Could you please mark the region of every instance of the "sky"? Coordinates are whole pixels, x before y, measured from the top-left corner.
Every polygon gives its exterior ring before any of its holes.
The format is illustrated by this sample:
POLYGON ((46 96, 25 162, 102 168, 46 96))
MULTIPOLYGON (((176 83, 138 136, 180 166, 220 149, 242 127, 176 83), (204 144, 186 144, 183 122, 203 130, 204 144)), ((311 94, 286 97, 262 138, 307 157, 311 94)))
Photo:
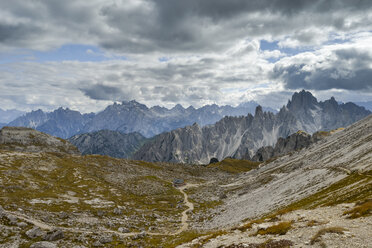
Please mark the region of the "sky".
POLYGON ((294 92, 303 89, 311 91, 320 101, 334 96, 338 101, 372 101, 372 1, 364 0, 295 0, 142 0, 0 0, 0 108, 30 111, 39 108, 49 111, 61 106, 84 112, 95 112, 114 102, 136 100, 149 106, 157 105, 171 107, 178 103, 187 106, 199 107, 206 104, 237 105, 242 102, 254 100, 265 106, 280 108, 294 92))

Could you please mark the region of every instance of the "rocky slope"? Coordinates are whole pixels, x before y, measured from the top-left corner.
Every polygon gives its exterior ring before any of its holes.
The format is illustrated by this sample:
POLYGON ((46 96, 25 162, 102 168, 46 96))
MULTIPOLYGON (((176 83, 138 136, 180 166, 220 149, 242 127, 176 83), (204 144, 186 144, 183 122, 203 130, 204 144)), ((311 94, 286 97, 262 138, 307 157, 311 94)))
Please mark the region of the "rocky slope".
MULTIPOLYGON (((251 159, 253 161, 265 161, 269 159, 287 154, 291 152, 297 151, 301 149, 309 147, 312 144, 319 141, 332 133, 337 132, 336 131, 327 132, 323 131, 319 131, 311 135, 303 131, 299 131, 285 138, 279 137, 275 145, 276 146, 267 146, 259 148, 251 159)), ((249 159, 251 158, 246 158, 249 159)))
POLYGON ((372 216, 367 216, 360 218, 350 218, 350 215, 344 214, 359 206, 359 204, 350 203, 346 203, 333 206, 321 207, 313 209, 301 209, 278 216, 258 221, 251 226, 247 231, 242 231, 236 230, 233 232, 221 235, 203 242, 203 237, 190 243, 179 246, 178 248, 187 248, 198 247, 211 248, 240 248, 247 247, 258 248, 263 247, 267 248, 274 247, 303 247, 301 248, 335 247, 367 248, 372 241, 370 224, 372 220, 372 216), (282 223, 288 223, 288 229, 276 229, 277 233, 270 233, 273 227, 277 227, 282 223))
POLYGON ((138 150, 147 139, 139 133, 122 134, 122 133, 115 131, 105 130, 101 130, 96 132, 76 135, 68 139, 72 144, 76 146, 83 155, 90 154, 94 154, 107 155, 112 157, 123 158, 129 158, 134 152, 138 150))
POLYGON ((79 154, 77 148, 66 141, 56 137, 34 130, 30 128, 18 127, 3 127, 0 131, 0 149, 6 150, 26 152, 51 152, 71 154, 79 154))
MULTIPOLYGON (((49 134, 63 138, 68 138, 74 135, 84 133, 97 131, 106 129, 126 133, 138 132, 147 137, 151 137, 162 132, 189 125, 195 122, 202 126, 216 122, 225 116, 238 116, 253 112, 255 107, 259 104, 252 101, 243 103, 236 107, 212 105, 207 105, 197 109, 190 107, 185 109, 181 105, 177 105, 172 109, 156 106, 149 108, 145 105, 134 101, 111 104, 104 110, 96 114, 82 114, 77 111, 60 108, 50 113, 46 113, 41 110, 33 111, 24 115, 9 123, 8 126, 21 126, 30 127, 49 134)), ((269 108, 263 108, 266 110, 275 111, 269 108)))
POLYGON ((230 156, 236 158, 251 158, 254 154, 256 150, 263 146, 273 146, 279 137, 286 137, 291 134, 301 130, 311 133, 321 130, 325 131, 347 126, 372 113, 352 103, 338 104, 334 98, 320 103, 310 92, 302 91, 293 95, 291 100, 276 114, 269 112, 264 112, 261 107, 257 107, 254 116, 250 114, 243 117, 226 117, 215 124, 203 127, 196 124, 158 135, 154 140, 144 145, 134 156, 135 159, 150 161, 163 161, 189 163, 207 164, 213 156, 220 160, 230 156))
POLYGON ((240 180, 235 181, 234 185, 225 185, 225 190, 234 189, 231 195, 216 215, 206 226, 213 227, 236 224, 244 219, 256 217, 265 213, 309 196, 332 184, 339 183, 341 188, 338 192, 334 191, 311 201, 311 205, 319 202, 336 201, 337 197, 351 199, 349 194, 355 194, 359 197, 371 197, 372 178, 370 174, 372 170, 372 114, 366 118, 341 131, 335 133, 312 145, 305 149, 283 156, 268 164, 263 164, 257 169, 248 172, 241 176, 240 180), (345 185, 341 184, 343 179, 345 185), (353 183, 353 187, 348 186, 353 183))
POLYGON ((216 228, 220 231, 195 239, 191 242, 179 246, 180 248, 205 247, 237 248, 248 247, 368 247, 371 242, 370 225, 372 217, 372 114, 366 118, 354 124, 343 130, 338 131, 311 145, 307 148, 281 157, 270 163, 263 163, 257 168, 243 174, 224 185, 219 185, 216 189, 220 188, 224 189, 224 202, 210 213, 211 218, 205 219, 202 228, 216 228))

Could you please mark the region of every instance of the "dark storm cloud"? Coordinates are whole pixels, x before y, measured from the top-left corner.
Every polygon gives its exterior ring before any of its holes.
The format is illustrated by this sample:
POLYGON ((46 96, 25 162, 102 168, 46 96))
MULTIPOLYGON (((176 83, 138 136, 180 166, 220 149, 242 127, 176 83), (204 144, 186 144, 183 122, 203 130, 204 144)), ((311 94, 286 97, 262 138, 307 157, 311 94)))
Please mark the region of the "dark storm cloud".
POLYGON ((363 26, 367 26, 372 21, 365 17, 363 22, 352 19, 353 15, 365 14, 366 10, 371 8, 372 2, 368 1, 331 1, 321 0, 317 1, 263 0, 248 1, 244 0, 234 0, 230 1, 220 0, 192 0, 184 1, 161 0, 157 1, 147 1, 149 5, 148 9, 128 10, 117 5, 105 6, 101 12, 109 25, 123 32, 133 34, 136 39, 128 40, 120 35, 111 39, 107 39, 100 44, 108 49, 128 50, 136 52, 146 52, 155 50, 184 51, 193 51, 221 49, 236 39, 245 37, 249 38, 267 35, 272 36, 293 34, 294 39, 307 44, 314 41, 317 33, 305 29, 314 27, 323 29, 331 26, 335 31, 354 29, 363 26), (348 18, 348 25, 345 25, 345 18, 348 18))
POLYGON ((372 57, 368 52, 355 49, 356 48, 351 48, 347 49, 341 49, 335 50, 323 60, 314 62, 310 61, 307 63, 296 64, 295 62, 292 64, 284 66, 279 64, 275 66, 271 76, 273 79, 278 78, 282 79, 286 88, 291 89, 297 89, 301 88, 319 90, 337 89, 356 90, 361 90, 372 91, 372 57), (310 66, 314 64, 318 66, 310 66))
POLYGON ((107 49, 128 53, 139 53, 173 51, 191 52, 204 51, 213 51, 217 49, 226 48, 238 39, 261 37, 292 36, 296 40, 307 43, 314 42, 316 35, 312 29, 323 30, 330 28, 327 32, 345 30, 355 30, 359 28, 368 28, 371 24, 370 18, 366 13, 371 9, 372 1, 339 1, 321 0, 315 1, 299 0, 295 1, 289 0, 233 0, 229 1, 221 0, 198 0, 176 1, 172 0, 144 1, 71 1, 48 0, 32 1, 9 0, 1 7, 7 19, 0 19, 1 33, 0 45, 17 46, 20 40, 27 42, 31 48, 59 46, 65 43, 86 43, 99 45, 107 49), (34 35, 25 39, 25 35, 30 33, 34 35))
POLYGON ((110 86, 106 86, 101 84, 95 84, 89 86, 85 88, 80 88, 81 91, 87 96, 92 99, 97 100, 111 100, 116 101, 124 99, 125 94, 124 93, 121 88, 117 87, 110 86))
POLYGON ((27 39, 37 38, 35 34, 42 33, 43 29, 39 27, 32 26, 24 24, 11 24, 1 23, 0 21, 0 43, 12 45, 14 45, 14 42, 19 45, 20 45, 24 44, 27 39))

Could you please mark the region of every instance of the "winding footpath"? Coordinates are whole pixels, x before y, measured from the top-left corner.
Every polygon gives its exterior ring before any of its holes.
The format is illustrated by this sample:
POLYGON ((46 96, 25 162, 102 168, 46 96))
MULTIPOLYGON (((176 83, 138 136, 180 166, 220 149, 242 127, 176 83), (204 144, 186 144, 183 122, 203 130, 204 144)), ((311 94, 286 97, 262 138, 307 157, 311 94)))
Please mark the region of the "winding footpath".
MULTIPOLYGON (((194 211, 194 204, 188 200, 188 196, 185 190, 189 188, 198 186, 198 184, 187 184, 177 188, 184 196, 184 202, 187 207, 187 209, 182 212, 181 226, 178 230, 174 232, 162 233, 150 232, 146 232, 147 235, 160 236, 172 236, 177 235, 188 229, 189 224, 188 223, 188 212, 194 211)), ((20 213, 7 211, 3 211, 8 214, 16 217, 24 221, 32 224, 35 226, 48 231, 55 229, 59 229, 63 231, 74 233, 78 233, 93 234, 98 231, 92 231, 87 229, 78 228, 80 229, 74 228, 60 227, 56 226, 52 226, 30 217, 20 213)), ((124 233, 108 229, 104 229, 97 232, 104 233, 108 233, 115 234, 121 237, 129 237, 142 234, 139 232, 134 232, 124 233)))
POLYGON ((186 192, 185 193, 185 189, 192 187, 199 186, 196 184, 187 184, 183 186, 178 188, 180 192, 184 195, 184 202, 185 204, 188 208, 182 212, 181 224, 182 224, 181 228, 177 231, 173 233, 169 234, 170 235, 175 235, 179 234, 188 229, 188 217, 187 213, 193 211, 194 209, 194 205, 188 200, 188 196, 186 192))

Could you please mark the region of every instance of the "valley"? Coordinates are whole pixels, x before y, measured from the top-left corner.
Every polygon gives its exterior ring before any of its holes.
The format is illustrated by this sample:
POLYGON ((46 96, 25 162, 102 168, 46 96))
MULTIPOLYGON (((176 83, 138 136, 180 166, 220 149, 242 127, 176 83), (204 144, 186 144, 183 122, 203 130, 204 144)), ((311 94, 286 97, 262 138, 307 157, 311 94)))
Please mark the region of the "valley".
MULTIPOLYGON (((349 237, 348 242, 360 243, 359 247, 369 243, 370 203, 372 188, 372 115, 344 129, 333 132, 305 148, 293 151, 263 162, 252 162, 230 158, 208 166, 159 162, 155 163, 114 158, 100 155, 82 155, 71 153, 65 148, 56 146, 53 151, 44 150, 42 142, 36 148, 27 144, 28 139, 22 138, 24 146, 14 146, 18 141, 12 140, 13 145, 3 145, 0 151, 1 219, 0 226, 1 232, 0 247, 28 247, 37 244, 47 244, 51 247, 237 247, 242 244, 284 243, 292 246, 317 247, 323 244, 336 245, 340 237, 349 237), (334 227, 341 228, 336 234, 328 235, 326 230, 311 244, 311 239, 319 230, 334 227), (292 223, 280 236, 269 230, 282 223, 292 223), (358 206, 363 206, 365 210, 349 221, 349 215, 342 212, 359 213, 358 206)), ((28 129, 22 130, 14 129, 6 130, 7 135, 27 135, 31 133, 37 137, 44 134, 28 129)), ((54 140, 46 136, 45 140, 54 140)))

